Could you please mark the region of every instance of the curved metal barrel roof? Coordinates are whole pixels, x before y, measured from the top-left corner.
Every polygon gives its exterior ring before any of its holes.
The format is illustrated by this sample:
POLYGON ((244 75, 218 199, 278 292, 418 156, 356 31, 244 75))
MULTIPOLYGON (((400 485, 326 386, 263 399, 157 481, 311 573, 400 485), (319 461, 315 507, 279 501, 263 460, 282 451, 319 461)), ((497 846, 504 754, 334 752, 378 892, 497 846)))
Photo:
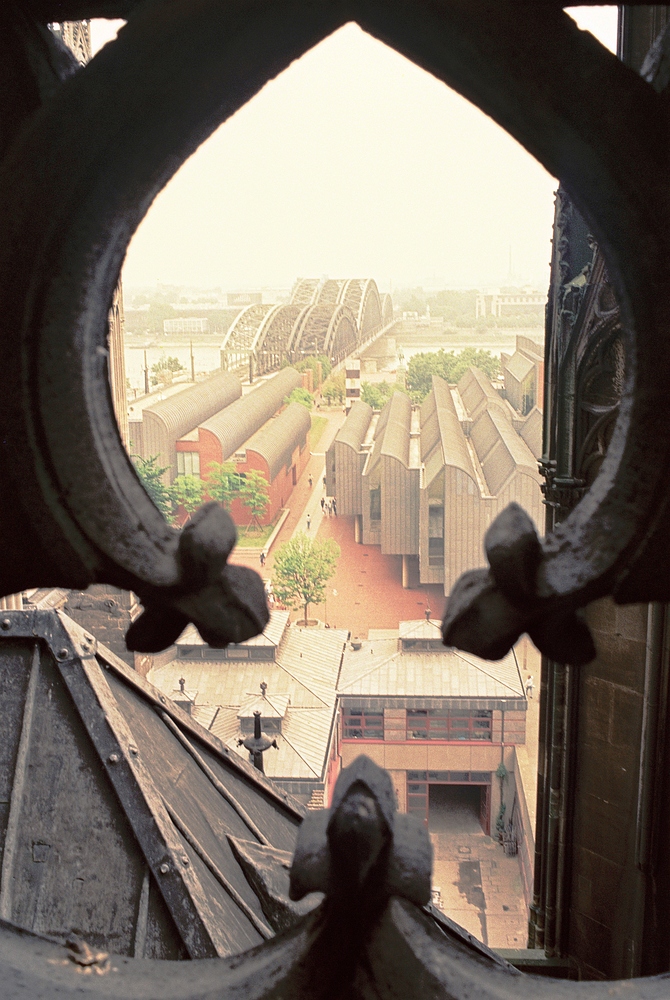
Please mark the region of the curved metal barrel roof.
POLYGON ((300 403, 293 402, 284 411, 256 432, 246 445, 248 451, 252 450, 267 461, 271 482, 275 479, 282 467, 289 466, 294 449, 304 440, 311 427, 311 417, 306 407, 300 403))
POLYGON ((277 373, 274 377, 201 424, 202 428, 214 434, 221 444, 223 462, 231 457, 268 420, 281 408, 285 399, 293 390, 301 385, 301 376, 295 369, 287 368, 277 373))
POLYGON ((144 410, 143 414, 145 458, 156 453, 167 459, 174 448, 174 443, 181 437, 201 424, 223 408, 228 406, 242 395, 241 381, 231 373, 222 371, 202 382, 196 384, 144 410))

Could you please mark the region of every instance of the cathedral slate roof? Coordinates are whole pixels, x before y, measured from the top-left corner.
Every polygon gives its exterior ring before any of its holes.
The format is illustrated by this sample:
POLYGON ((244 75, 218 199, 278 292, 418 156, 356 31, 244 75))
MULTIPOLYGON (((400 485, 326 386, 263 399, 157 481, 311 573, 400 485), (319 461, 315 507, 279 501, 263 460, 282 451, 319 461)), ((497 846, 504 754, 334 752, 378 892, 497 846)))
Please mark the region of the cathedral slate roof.
POLYGON ((12 633, 12 668, 0 670, 0 696, 4 710, 0 763, 2 878, 0 884, 0 916, 18 926, 65 941, 74 927, 89 944, 123 955, 175 959, 233 955, 263 942, 275 933, 259 899, 250 884, 228 838, 291 852, 305 810, 159 691, 59 611, 4 612, 12 633))

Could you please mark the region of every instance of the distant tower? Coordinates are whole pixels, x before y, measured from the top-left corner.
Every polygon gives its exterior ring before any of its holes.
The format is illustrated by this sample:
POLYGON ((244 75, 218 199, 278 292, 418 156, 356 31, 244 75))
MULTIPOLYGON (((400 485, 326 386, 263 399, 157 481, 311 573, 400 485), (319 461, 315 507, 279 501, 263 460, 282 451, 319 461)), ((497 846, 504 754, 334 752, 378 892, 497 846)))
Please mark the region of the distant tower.
MULTIPOLYGON (((129 445, 129 436, 124 347, 124 313, 122 283, 120 278, 114 293, 108 319, 109 327, 109 374, 113 405, 122 440, 127 449, 129 445)), ((90 20, 66 21, 51 25, 51 30, 73 53, 78 62, 83 66, 92 58, 90 20)))

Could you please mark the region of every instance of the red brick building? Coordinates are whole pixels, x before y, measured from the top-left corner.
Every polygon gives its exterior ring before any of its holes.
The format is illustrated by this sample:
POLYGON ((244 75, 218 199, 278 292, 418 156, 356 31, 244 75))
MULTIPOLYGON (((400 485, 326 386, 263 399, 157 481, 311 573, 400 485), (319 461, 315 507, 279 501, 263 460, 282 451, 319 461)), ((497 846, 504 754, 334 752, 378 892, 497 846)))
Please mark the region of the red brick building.
MULTIPOLYGON (((210 463, 234 462, 240 476, 256 470, 267 480, 269 490, 269 504, 262 522, 269 525, 288 501, 293 488, 309 460, 309 433, 311 421, 309 410, 298 402, 285 405, 285 400, 302 382, 300 374, 293 369, 286 368, 221 410, 176 442, 178 470, 180 474, 197 474, 207 481, 210 463)), ((250 520, 249 510, 236 499, 231 508, 232 519, 241 524, 250 520)))

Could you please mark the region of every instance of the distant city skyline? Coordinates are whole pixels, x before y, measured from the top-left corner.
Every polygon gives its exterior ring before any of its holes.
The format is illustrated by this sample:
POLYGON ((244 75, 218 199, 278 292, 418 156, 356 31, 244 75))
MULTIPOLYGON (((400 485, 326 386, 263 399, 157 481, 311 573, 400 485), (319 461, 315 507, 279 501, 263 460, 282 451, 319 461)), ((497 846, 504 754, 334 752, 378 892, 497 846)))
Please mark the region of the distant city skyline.
MULTIPOLYGON (((384 291, 393 287, 470 288, 524 281, 542 289, 548 284, 553 197, 557 182, 505 131, 454 91, 353 24, 347 24, 295 62, 219 128, 189 160, 156 199, 130 245, 123 272, 126 287, 173 285, 227 290, 290 287, 298 276, 372 276, 384 291)), ((616 8, 579 9, 579 25, 588 28, 610 47, 615 44, 616 8)), ((92 22, 94 49, 98 49, 122 22, 92 22)))

